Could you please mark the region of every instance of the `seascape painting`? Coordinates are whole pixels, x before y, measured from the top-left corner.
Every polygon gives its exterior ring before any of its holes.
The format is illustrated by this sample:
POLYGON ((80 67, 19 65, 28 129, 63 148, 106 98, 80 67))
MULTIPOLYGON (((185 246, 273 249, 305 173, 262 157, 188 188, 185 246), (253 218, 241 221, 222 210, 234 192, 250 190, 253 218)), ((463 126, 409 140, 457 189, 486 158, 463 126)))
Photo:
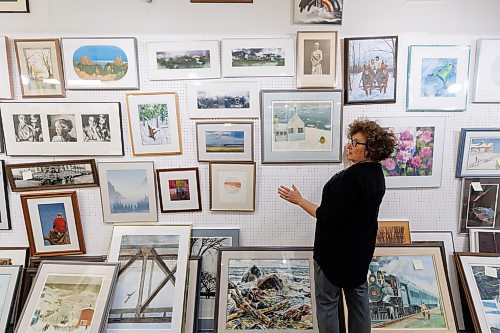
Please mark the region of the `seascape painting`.
POLYGON ((143 145, 166 145, 171 143, 169 124, 169 114, 168 105, 163 103, 156 103, 154 104, 139 104, 138 106, 141 141, 143 145))
POLYGON ((100 293, 104 278, 103 276, 50 274, 47 277, 37 301, 28 329, 25 333, 79 333, 95 331, 93 327, 93 322, 95 307, 100 293))
POLYGON ((483 314, 490 332, 492 333, 500 331, 500 313, 499 309, 500 305, 500 267, 480 265, 470 265, 474 277, 475 287, 477 288, 481 302, 481 304, 475 305, 481 307, 476 311, 481 311, 483 314), (493 273, 488 273, 487 270, 493 270, 493 273))
POLYGON ((210 58, 210 50, 182 50, 178 51, 156 51, 156 64, 158 70, 163 70, 194 69, 209 68, 211 67, 210 58))
POLYGON ((294 23, 299 24, 342 24, 343 0, 294 0, 294 23))
POLYGON ((480 138, 470 138, 468 155, 467 164, 467 170, 500 170, 500 138, 494 138, 482 137, 480 138))
POLYGON ((333 101, 272 101, 272 117, 273 121, 272 132, 272 151, 332 151, 332 117, 334 108, 333 101))
POLYGON ((214 153, 244 153, 244 145, 245 139, 244 135, 245 131, 205 131, 205 141, 206 145, 205 150, 207 154, 214 153))
POLYGON ((128 68, 128 59, 126 53, 119 47, 111 45, 87 45, 78 48, 73 54, 73 67, 75 72, 80 79, 85 80, 116 81, 120 80, 127 74, 128 68))
POLYGON ((70 233, 68 227, 65 204, 63 203, 52 203, 48 204, 37 204, 39 218, 40 222, 45 246, 51 246, 71 244, 70 233))
POLYGON ((191 200, 189 186, 189 180, 187 179, 169 179, 168 182, 170 198, 171 201, 178 201, 191 200))
POLYGON ((112 214, 133 213, 150 213, 148 190, 147 169, 123 169, 121 170, 106 170, 107 180, 107 184, 109 195, 109 207, 112 214))
POLYGON ((232 58, 232 67, 285 67, 285 50, 281 48, 238 48, 231 50, 232 58))
POLYGON ((499 184, 481 184, 481 191, 476 191, 471 183, 469 186, 468 199, 468 203, 466 219, 466 228, 495 228, 499 189, 499 184))
POLYGON ((13 114, 12 116, 14 128, 16 142, 43 142, 44 140, 41 125, 41 114, 13 114))
POLYGON ((53 67, 58 64, 53 64, 53 59, 57 59, 57 57, 49 46, 45 48, 22 48, 23 58, 26 62, 23 67, 28 69, 29 80, 27 80, 27 87, 32 93, 37 93, 42 94, 45 89, 51 91, 58 89, 60 85, 60 83, 58 79, 54 77, 54 73, 58 70, 53 67))
POLYGON ((310 261, 306 259, 282 259, 278 260, 270 259, 229 259, 228 264, 228 291, 226 308, 225 327, 229 331, 252 330, 312 330, 314 318, 312 313, 311 282, 310 261), (254 311, 258 316, 254 315, 254 311))
POLYGON ((250 90, 244 90, 240 91, 236 90, 218 90, 213 89, 209 90, 197 90, 197 109, 250 109, 250 90))
POLYGON ((455 97, 456 92, 458 91, 456 86, 457 80, 457 58, 422 58, 421 77, 421 82, 420 97, 455 97))
POLYGON ((83 127, 83 134, 84 142, 111 142, 111 136, 109 114, 86 114, 81 116, 83 127))
POLYGON ((372 328, 395 329, 443 329, 447 327, 433 256, 429 255, 418 256, 402 255, 400 256, 374 256, 369 266, 368 287, 372 328))

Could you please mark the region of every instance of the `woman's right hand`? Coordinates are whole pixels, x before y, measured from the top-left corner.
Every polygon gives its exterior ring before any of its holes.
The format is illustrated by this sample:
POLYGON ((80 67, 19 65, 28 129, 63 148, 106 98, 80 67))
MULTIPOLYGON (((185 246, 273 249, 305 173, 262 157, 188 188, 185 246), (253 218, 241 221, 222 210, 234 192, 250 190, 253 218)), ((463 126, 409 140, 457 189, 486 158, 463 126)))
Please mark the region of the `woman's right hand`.
POLYGON ((298 189, 293 185, 292 184, 292 189, 288 188, 288 187, 281 185, 278 189, 278 195, 283 199, 289 202, 294 204, 299 205, 300 203, 303 199, 298 189))

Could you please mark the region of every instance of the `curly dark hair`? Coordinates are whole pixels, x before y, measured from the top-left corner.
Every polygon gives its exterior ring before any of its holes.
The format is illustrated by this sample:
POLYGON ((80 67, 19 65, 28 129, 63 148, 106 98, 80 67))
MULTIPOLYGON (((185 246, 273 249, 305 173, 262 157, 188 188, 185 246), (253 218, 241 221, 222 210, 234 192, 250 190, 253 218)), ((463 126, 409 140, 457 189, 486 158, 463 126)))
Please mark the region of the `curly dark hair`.
POLYGON ((377 162, 381 161, 389 157, 393 152, 396 141, 396 139, 393 133, 384 129, 374 121, 367 119, 356 119, 348 127, 348 137, 350 138, 357 133, 362 133, 366 138, 366 144, 367 158, 377 162))

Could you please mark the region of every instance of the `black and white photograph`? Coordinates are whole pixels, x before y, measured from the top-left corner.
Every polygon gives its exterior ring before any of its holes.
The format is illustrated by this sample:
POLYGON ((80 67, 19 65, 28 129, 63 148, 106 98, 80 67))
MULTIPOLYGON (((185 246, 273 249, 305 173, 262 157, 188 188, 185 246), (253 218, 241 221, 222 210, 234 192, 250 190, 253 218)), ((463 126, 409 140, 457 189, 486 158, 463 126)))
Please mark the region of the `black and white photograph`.
POLYGON ((304 63, 304 75, 329 75, 331 70, 330 67, 330 49, 331 41, 327 39, 304 39, 304 53, 303 57, 304 63))
POLYGON ((14 114, 12 118, 14 127, 15 135, 16 142, 44 142, 41 124, 41 116, 38 114, 14 114))
POLYGON ((83 136, 84 142, 111 142, 111 136, 109 120, 109 114, 87 114, 81 116, 82 120, 83 132, 83 136))
POLYGON ((75 114, 58 114, 54 115, 48 114, 47 119, 49 126, 49 133, 51 142, 77 142, 77 136, 75 126, 75 114))
POLYGON ((337 68, 337 31, 299 31, 297 34, 297 88, 333 88, 337 86, 337 80, 336 76, 337 68))

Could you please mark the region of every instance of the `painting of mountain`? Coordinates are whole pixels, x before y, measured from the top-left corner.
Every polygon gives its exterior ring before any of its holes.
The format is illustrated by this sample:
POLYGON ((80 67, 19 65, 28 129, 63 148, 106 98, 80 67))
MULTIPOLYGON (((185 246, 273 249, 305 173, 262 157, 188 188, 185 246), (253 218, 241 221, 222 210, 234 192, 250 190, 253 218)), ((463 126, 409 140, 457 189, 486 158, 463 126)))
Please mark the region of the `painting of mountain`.
POLYGON ((87 45, 79 48, 73 53, 73 65, 75 73, 83 80, 117 81, 123 78, 126 74, 128 70, 128 59, 126 53, 120 48, 110 45, 87 45))
POLYGON ((110 209, 112 214, 127 213, 150 213, 148 190, 147 171, 146 169, 124 169, 122 170, 107 170, 109 201, 110 209))

